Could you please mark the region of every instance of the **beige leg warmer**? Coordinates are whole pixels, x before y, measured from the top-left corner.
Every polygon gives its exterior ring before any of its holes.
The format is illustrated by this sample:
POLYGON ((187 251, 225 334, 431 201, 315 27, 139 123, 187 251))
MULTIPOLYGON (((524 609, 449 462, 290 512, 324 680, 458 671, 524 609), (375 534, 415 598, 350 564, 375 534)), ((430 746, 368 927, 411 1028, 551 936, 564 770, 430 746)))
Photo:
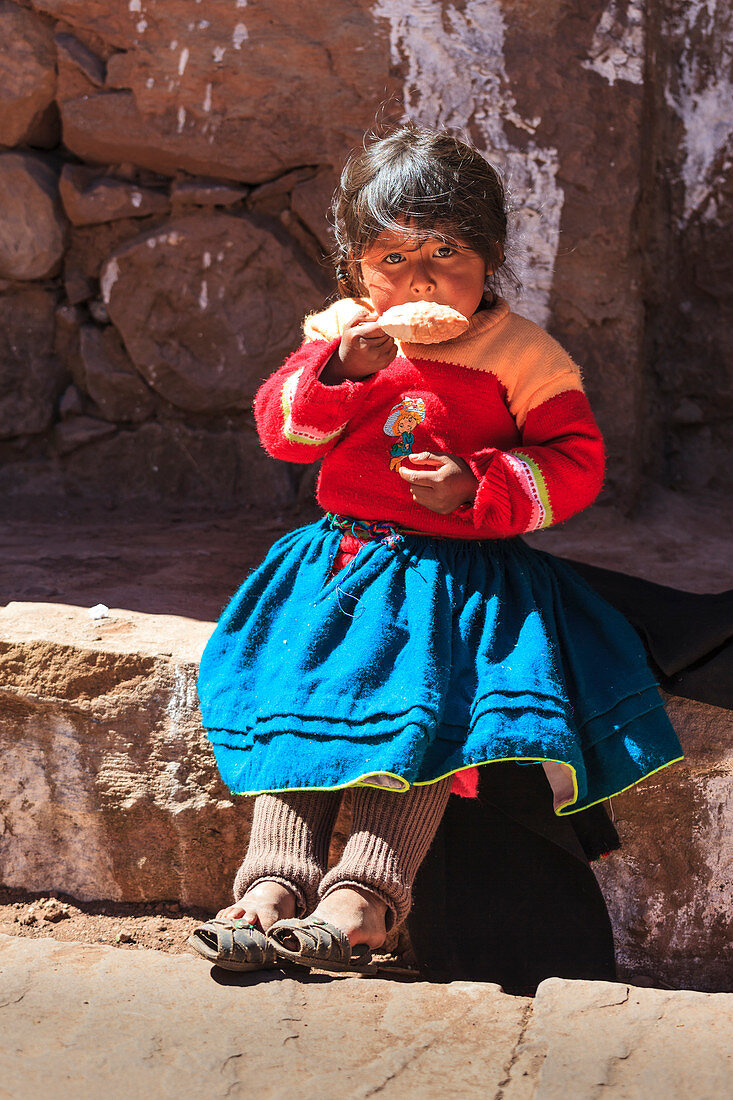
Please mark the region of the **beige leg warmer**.
POLYGON ((399 923, 407 916, 411 906, 413 882, 420 864, 426 855, 443 815, 452 785, 452 776, 431 784, 415 787, 404 793, 374 788, 357 788, 354 792, 351 832, 340 861, 321 881, 319 892, 321 898, 338 887, 353 886, 367 888, 387 904, 392 918, 388 925, 399 923))
POLYGON ((296 896, 298 917, 311 912, 316 906, 318 888, 327 866, 330 838, 341 799, 341 792, 315 791, 299 791, 286 794, 263 794, 256 797, 249 845, 246 856, 234 880, 234 897, 238 902, 250 888, 262 880, 274 880, 293 890, 296 896))

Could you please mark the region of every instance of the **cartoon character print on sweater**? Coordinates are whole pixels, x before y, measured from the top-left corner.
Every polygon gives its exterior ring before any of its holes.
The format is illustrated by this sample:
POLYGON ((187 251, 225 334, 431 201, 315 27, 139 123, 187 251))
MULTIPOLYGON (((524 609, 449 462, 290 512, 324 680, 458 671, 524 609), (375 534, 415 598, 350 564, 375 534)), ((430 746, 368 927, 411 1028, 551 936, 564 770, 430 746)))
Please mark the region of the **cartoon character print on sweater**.
POLYGON ((414 449, 414 429, 424 421, 426 413, 425 401, 421 398, 413 396, 403 396, 400 401, 391 410, 383 428, 385 434, 389 437, 399 437, 398 441, 393 443, 390 449, 390 457, 389 468, 394 471, 398 471, 403 461, 414 449))

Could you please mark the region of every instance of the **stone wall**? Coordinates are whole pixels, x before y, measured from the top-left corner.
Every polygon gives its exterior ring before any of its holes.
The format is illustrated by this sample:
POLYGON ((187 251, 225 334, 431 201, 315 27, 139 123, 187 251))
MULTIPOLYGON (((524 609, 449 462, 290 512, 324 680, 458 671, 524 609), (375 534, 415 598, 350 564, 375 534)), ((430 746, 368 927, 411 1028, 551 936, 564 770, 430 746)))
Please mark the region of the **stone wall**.
POLYGON ((552 331, 580 362, 610 449, 609 489, 631 502, 644 471, 685 484, 721 486, 730 466, 713 460, 730 435, 731 251, 723 239, 733 195, 727 145, 733 125, 733 93, 729 77, 730 10, 721 0, 584 0, 581 5, 525 0, 321 0, 317 5, 272 0, 0 0, 0 495, 83 495, 115 504, 131 500, 268 504, 293 500, 301 474, 263 459, 253 432, 250 398, 259 382, 297 342, 300 318, 332 292, 325 213, 342 159, 376 118, 408 117, 468 134, 506 173, 514 207, 509 255, 524 287, 516 307, 552 331))

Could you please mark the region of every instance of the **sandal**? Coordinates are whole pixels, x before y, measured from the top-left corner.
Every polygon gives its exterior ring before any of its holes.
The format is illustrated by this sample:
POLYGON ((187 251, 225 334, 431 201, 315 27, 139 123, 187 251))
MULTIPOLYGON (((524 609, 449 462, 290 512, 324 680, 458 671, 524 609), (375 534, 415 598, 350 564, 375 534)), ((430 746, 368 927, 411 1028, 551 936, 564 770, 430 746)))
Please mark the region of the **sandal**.
POLYGON ((350 971, 364 973, 376 973, 377 969, 373 962, 371 949, 365 943, 352 947, 347 935, 338 927, 327 921, 312 916, 301 919, 294 918, 278 920, 269 928, 267 936, 277 954, 281 958, 305 967, 333 971, 350 971), (294 940, 298 947, 291 946, 294 940))
POLYGON ((196 928, 187 941, 189 945, 210 962, 224 969, 241 972, 278 967, 278 960, 276 951, 263 932, 241 919, 228 919, 220 920, 215 918, 196 928))

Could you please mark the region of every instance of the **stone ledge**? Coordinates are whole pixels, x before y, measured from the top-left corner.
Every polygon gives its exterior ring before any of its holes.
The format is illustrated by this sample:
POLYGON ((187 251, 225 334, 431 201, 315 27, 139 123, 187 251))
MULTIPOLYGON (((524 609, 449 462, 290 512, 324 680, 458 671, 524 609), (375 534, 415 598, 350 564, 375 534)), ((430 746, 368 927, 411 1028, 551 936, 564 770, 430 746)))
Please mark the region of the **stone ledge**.
POLYGON ((728 1095, 733 1065, 733 996, 632 988, 618 984, 549 979, 540 986, 535 1000, 507 996, 495 985, 461 982, 445 986, 317 975, 294 978, 281 973, 213 976, 201 959, 42 940, 31 941, 0 935, 4 1011, 0 1047, 6 1094, 34 1098, 52 1094, 60 1100, 96 1095, 115 1100, 141 1096, 212 1097, 260 1095, 284 1100, 295 1093, 327 1100, 347 1100, 379 1094, 388 1097, 496 1096, 506 1100, 589 1100, 600 1092, 624 1100, 657 1096, 678 1100, 728 1095))
MULTIPOLYGON (((172 615, 152 615, 113 609, 109 619, 93 621, 85 608, 56 604, 12 603, 0 612, 0 855, 3 884, 32 891, 59 890, 82 900, 173 901, 214 911, 229 900, 231 881, 248 836, 249 803, 232 797, 221 781, 198 717, 195 684, 199 655, 214 624, 172 615)), ((715 991, 730 989, 733 960, 730 921, 733 910, 733 885, 726 869, 732 842, 733 765, 729 711, 672 698, 668 707, 687 754, 685 762, 665 770, 612 802, 624 848, 597 870, 614 924, 621 974, 643 981, 715 991)))
POLYGON ((3 884, 35 891, 57 889, 85 901, 100 898, 129 901, 176 899, 185 905, 215 908, 229 900, 229 886, 246 838, 246 814, 233 812, 232 798, 220 780, 198 716, 195 684, 199 657, 212 625, 173 616, 153 616, 112 609, 109 620, 93 621, 85 609, 63 605, 10 603, 0 614, 0 739, 3 744, 0 766, 1 859, 3 884))

